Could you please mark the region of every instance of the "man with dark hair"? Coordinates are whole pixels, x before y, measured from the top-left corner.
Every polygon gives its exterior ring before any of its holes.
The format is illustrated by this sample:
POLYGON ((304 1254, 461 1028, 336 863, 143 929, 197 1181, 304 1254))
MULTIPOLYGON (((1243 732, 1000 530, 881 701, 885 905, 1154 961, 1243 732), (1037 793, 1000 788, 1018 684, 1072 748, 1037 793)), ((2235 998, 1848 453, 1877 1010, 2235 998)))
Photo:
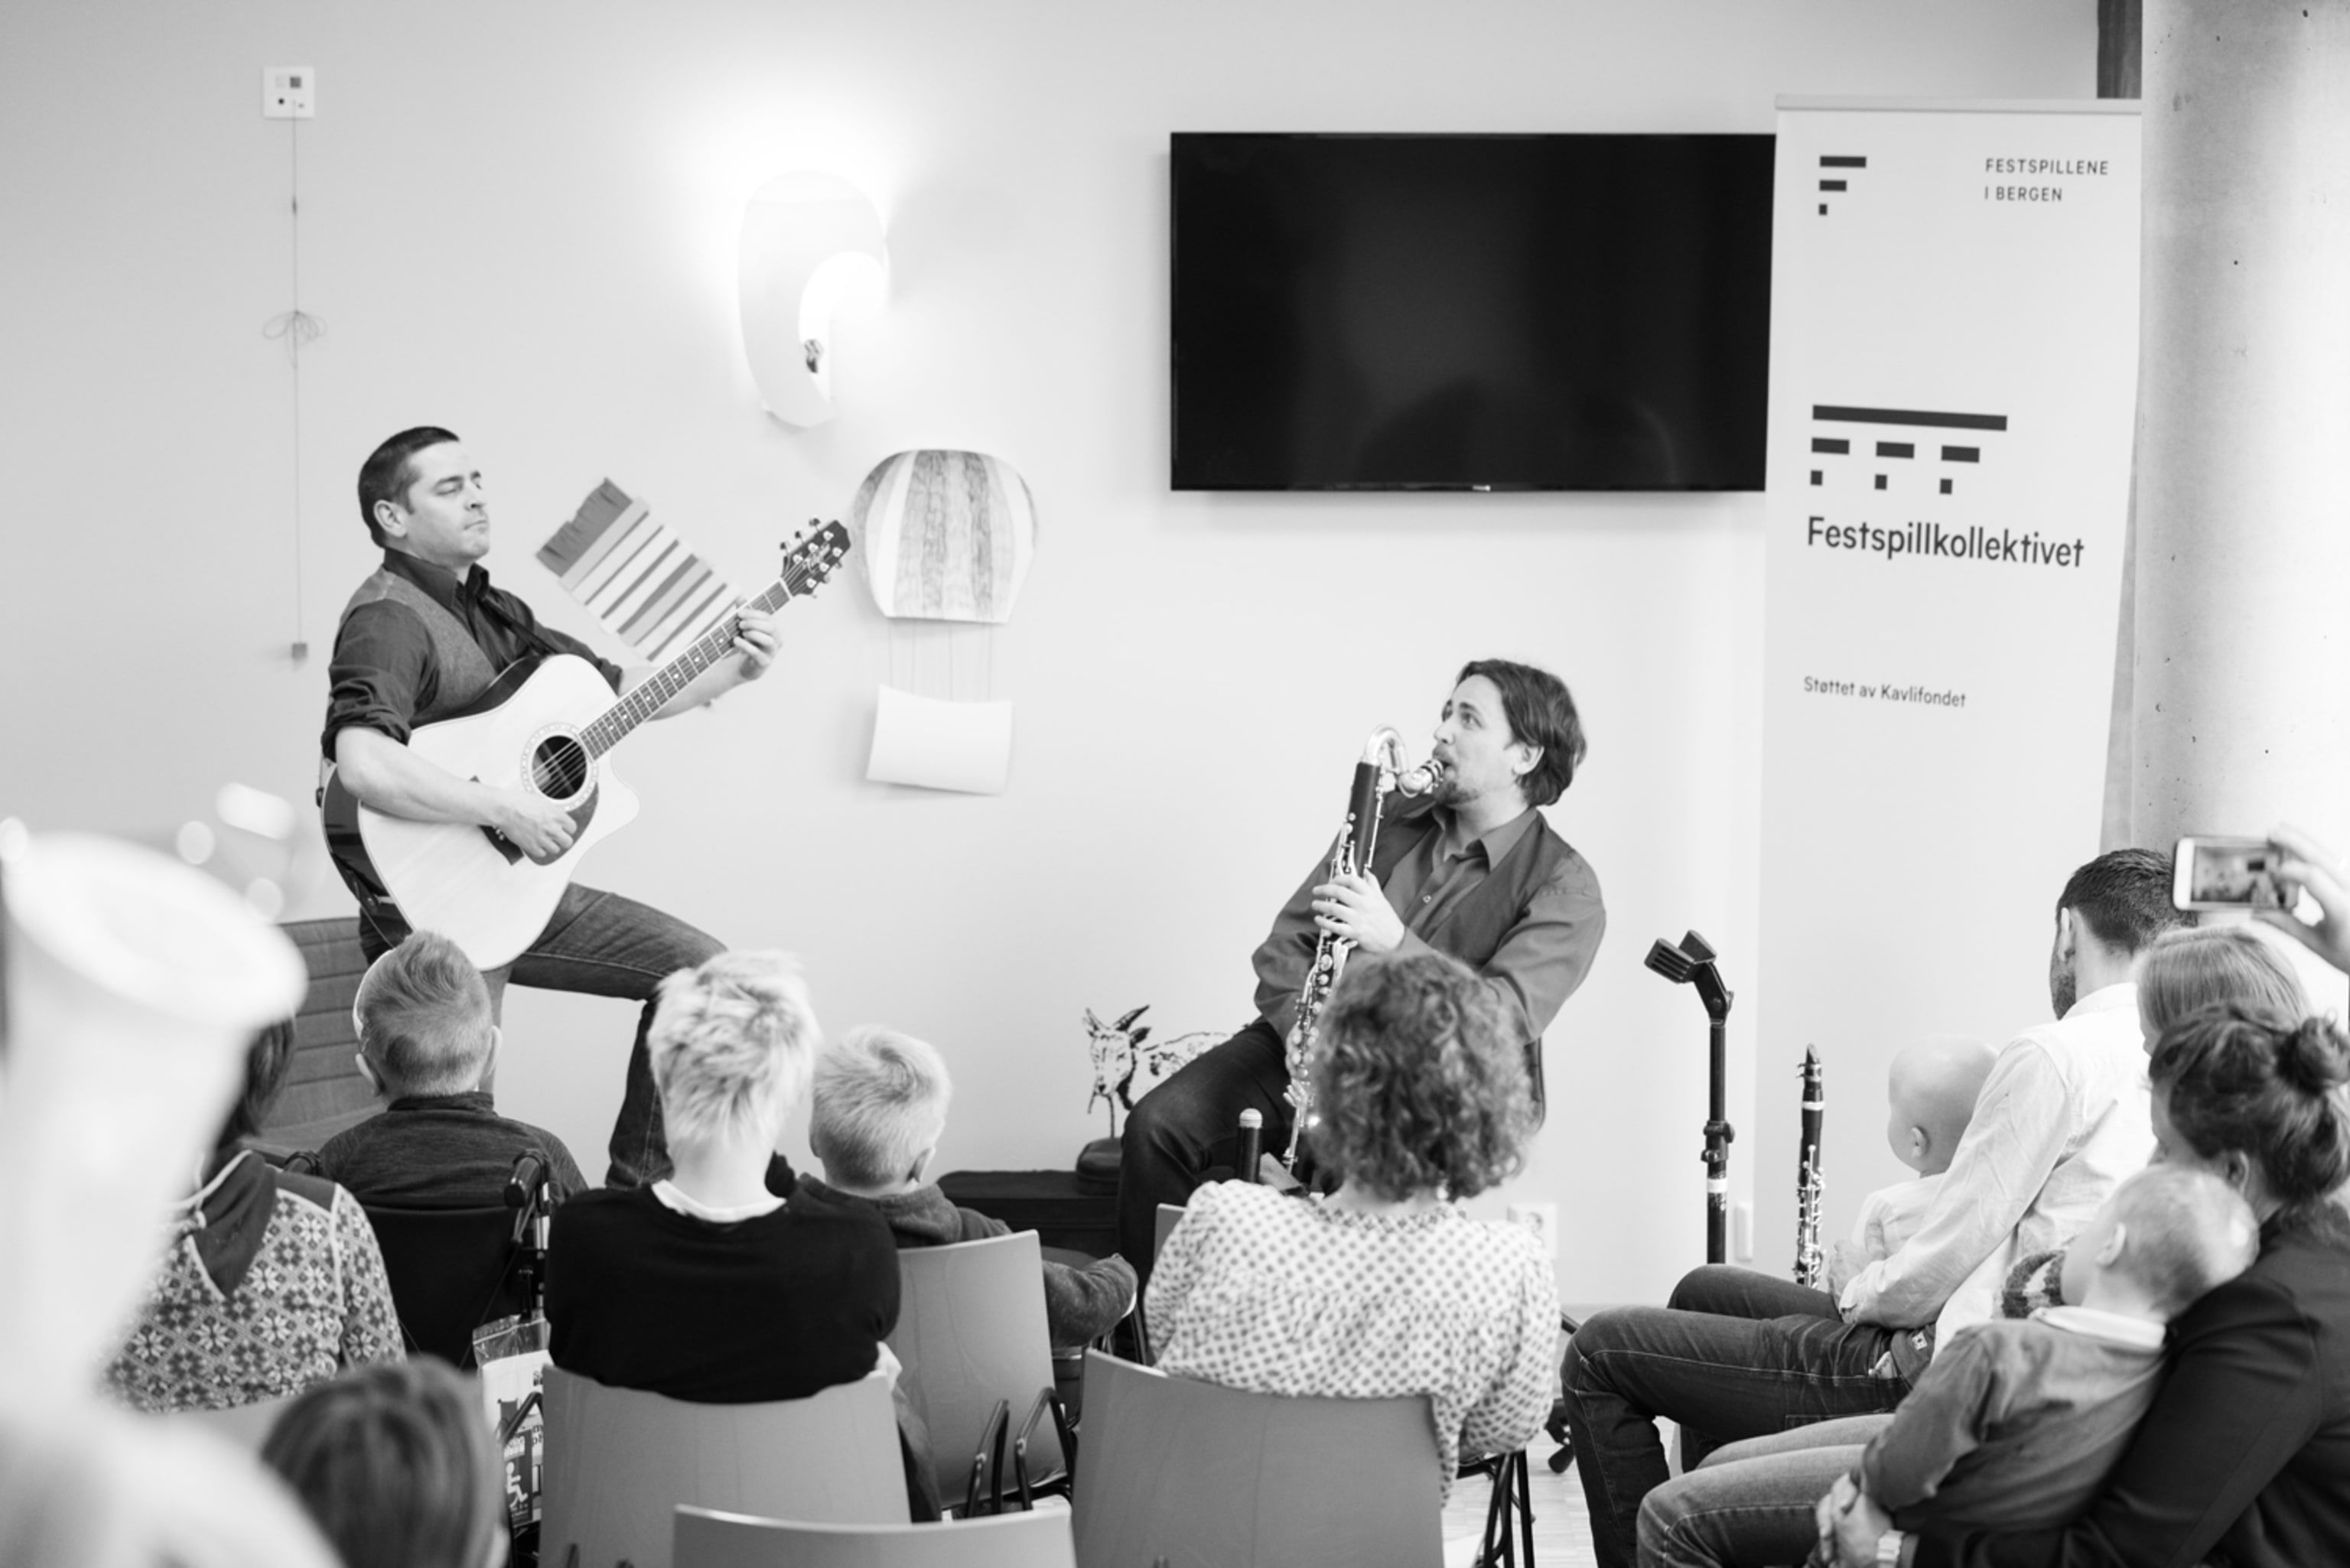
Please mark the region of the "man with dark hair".
POLYGON ((1680 1423, 1685 1468, 1719 1444, 1808 1422, 1893 1409, 1909 1391, 1940 1340, 1994 1315, 1997 1289, 2018 1257, 2064 1247, 2150 1154, 2153 1130, 2133 971, 2138 950, 2185 918, 2170 909, 2170 858, 2136 848, 2105 854, 2073 874, 2056 909, 2049 987, 2056 1021, 2027 1029, 1999 1053, 1939 1189, 1912 1236, 1887 1257, 1866 1264, 1835 1295, 1744 1270, 1709 1265, 1683 1278, 1667 1308, 1616 1308, 1592 1315, 1571 1340, 1563 1373, 1569 1422, 1601 1568, 1627 1568, 1634 1562, 1640 1501, 1668 1475, 1656 1418, 1680 1423))
POLYGON ((1369 954, 1440 950, 1475 970, 1539 1089, 1541 1035, 1591 968, 1606 919, 1596 876, 1535 809, 1558 799, 1585 755, 1585 738, 1570 692, 1555 676, 1523 664, 1478 660, 1461 670, 1434 734, 1435 788, 1416 801, 1390 795, 1371 864, 1362 875, 1329 877, 1326 855, 1284 906, 1255 955, 1257 1018, 1237 1034, 1190 1063, 1136 1106, 1121 1143, 1119 1252, 1140 1268, 1151 1256, 1159 1204, 1181 1204, 1212 1168, 1232 1164, 1239 1112, 1259 1110, 1267 1150, 1286 1148, 1292 1123, 1284 1046, 1320 934, 1329 931, 1369 954))
MULTIPOLYGON (((381 566, 359 586, 343 613, 329 669, 329 701, 321 741, 323 757, 358 801, 381 814, 416 821, 482 825, 539 860, 562 854, 577 835, 566 808, 528 789, 495 787, 452 774, 407 746, 413 728, 455 715, 482 695, 508 665, 557 653, 591 661, 619 693, 624 673, 578 640, 541 626, 520 597, 492 586, 480 562, 491 546, 490 519, 479 471, 452 431, 426 425, 392 435, 362 464, 358 488, 362 518, 385 552, 381 566)), ((658 1180, 670 1168, 644 1045, 658 981, 723 951, 723 944, 660 910, 573 883, 540 935, 514 963, 484 974, 495 1009, 508 982, 643 1002, 620 1111, 611 1137, 609 1181, 622 1187, 658 1180)), ((657 719, 699 706, 765 671, 776 650, 772 618, 746 608, 733 656, 715 663, 663 706, 657 719)), ((370 961, 402 941, 410 928, 390 899, 362 896, 359 937, 370 961)))

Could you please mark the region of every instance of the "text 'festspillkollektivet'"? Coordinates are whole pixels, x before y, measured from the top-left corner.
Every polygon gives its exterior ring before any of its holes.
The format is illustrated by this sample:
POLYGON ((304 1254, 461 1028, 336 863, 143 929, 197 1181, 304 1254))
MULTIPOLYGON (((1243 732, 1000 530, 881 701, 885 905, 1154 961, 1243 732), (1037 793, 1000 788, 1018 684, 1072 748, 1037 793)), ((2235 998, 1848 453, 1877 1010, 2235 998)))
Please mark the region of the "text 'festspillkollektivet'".
POLYGON ((1866 524, 1831 525, 1820 515, 1807 517, 1807 546, 1878 554, 1888 559, 1901 556, 2073 568, 2080 567, 2085 544, 2079 538, 2065 542, 2046 540, 2035 532, 2021 534, 1973 524, 1964 529, 1948 529, 1939 524, 1914 521, 1902 527, 1881 527, 1866 524))

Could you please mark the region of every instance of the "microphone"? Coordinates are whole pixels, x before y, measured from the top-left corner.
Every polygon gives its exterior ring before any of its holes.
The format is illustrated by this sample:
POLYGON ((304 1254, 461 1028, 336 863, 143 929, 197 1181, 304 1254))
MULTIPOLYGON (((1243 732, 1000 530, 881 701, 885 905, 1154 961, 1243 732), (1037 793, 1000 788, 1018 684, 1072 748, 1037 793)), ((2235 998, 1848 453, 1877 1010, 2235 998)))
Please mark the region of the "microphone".
POLYGON ((543 1152, 535 1148, 525 1150, 517 1157, 504 1194, 504 1205, 511 1209, 524 1209, 533 1201, 537 1190, 546 1179, 548 1163, 543 1152))
POLYGON ((1239 1112, 1236 1165, 1236 1178, 1243 1182, 1253 1183, 1259 1180, 1258 1169, 1261 1163, 1263 1116, 1261 1112, 1251 1106, 1239 1112))

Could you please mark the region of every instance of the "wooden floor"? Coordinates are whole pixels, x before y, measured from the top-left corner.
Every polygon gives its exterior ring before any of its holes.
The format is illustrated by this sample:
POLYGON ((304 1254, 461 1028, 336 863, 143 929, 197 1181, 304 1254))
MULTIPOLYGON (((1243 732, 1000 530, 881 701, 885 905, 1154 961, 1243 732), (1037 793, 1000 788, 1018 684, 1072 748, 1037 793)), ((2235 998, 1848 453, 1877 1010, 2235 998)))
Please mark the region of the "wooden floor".
MULTIPOLYGON (((1596 1568, 1582 1485, 1573 1466, 1563 1474, 1553 1474, 1545 1462, 1557 1446, 1545 1436, 1538 1436, 1529 1449, 1535 1563, 1541 1568, 1596 1568)), ((1491 1482, 1474 1478, 1457 1484, 1444 1515, 1444 1532, 1450 1544, 1455 1537, 1481 1535, 1492 1493, 1491 1482)), ((1454 1562, 1456 1550, 1448 1552, 1448 1563, 1454 1562)))

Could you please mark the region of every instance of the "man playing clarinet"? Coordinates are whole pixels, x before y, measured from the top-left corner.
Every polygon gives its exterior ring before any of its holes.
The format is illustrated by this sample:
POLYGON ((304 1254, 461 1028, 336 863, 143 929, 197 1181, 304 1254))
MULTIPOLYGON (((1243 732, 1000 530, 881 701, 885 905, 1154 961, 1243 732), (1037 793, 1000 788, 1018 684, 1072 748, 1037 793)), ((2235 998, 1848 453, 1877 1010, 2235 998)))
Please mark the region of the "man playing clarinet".
POLYGON ((1284 1046, 1320 935, 1329 932, 1370 953, 1438 950, 1471 966, 1491 991, 1526 1056, 1539 1102, 1541 1035, 1588 972, 1606 927, 1600 888, 1589 864, 1552 829, 1537 808, 1559 799, 1586 754, 1585 738, 1570 692, 1554 675, 1523 664, 1484 659, 1462 668, 1434 733, 1435 786, 1415 801, 1393 795, 1365 873, 1330 877, 1326 858, 1284 905, 1254 957, 1257 1015, 1243 1031, 1190 1063, 1136 1106, 1122 1140, 1118 1251, 1147 1275, 1159 1203, 1182 1204, 1211 1168, 1232 1163, 1239 1112, 1252 1107, 1263 1115, 1265 1148, 1289 1147, 1293 1117, 1284 1046))

